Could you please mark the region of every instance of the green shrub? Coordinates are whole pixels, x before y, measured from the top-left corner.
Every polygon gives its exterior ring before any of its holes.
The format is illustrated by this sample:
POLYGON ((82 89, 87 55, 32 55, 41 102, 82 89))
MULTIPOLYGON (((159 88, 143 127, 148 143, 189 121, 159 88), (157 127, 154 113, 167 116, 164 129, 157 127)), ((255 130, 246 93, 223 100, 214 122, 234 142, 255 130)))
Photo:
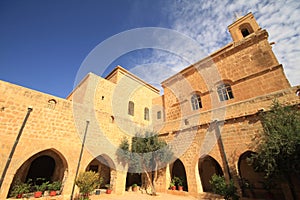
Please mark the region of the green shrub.
POLYGON ((99 174, 97 173, 92 171, 88 171, 86 172, 81 172, 78 177, 75 183, 79 187, 80 193, 81 193, 85 195, 90 193, 99 186, 99 179, 100 181, 99 174))
POLYGON ((34 185, 35 191, 40 191, 45 192, 43 191, 47 190, 49 182, 50 181, 46 181, 46 182, 41 183, 43 184, 37 185, 39 184, 34 185))
POLYGON ((234 185, 233 181, 231 179, 228 185, 226 182, 224 176, 220 176, 215 174, 212 177, 212 179, 210 181, 211 186, 212 184, 213 192, 216 194, 222 195, 223 196, 225 200, 231 200, 229 199, 235 200, 239 199, 239 196, 238 196, 236 191, 237 189, 234 185))
POLYGON ((48 189, 54 191, 60 190, 61 186, 61 182, 59 181, 55 181, 50 184, 48 184, 48 189))
POLYGON ((28 183, 22 183, 22 182, 18 180, 13 186, 10 194, 11 197, 15 197, 20 194, 22 194, 29 193, 30 191, 30 187, 32 186, 28 183))
POLYGON ((173 177, 172 182, 173 183, 175 184, 173 185, 182 186, 183 186, 184 178, 180 177, 175 177, 177 176, 173 177))

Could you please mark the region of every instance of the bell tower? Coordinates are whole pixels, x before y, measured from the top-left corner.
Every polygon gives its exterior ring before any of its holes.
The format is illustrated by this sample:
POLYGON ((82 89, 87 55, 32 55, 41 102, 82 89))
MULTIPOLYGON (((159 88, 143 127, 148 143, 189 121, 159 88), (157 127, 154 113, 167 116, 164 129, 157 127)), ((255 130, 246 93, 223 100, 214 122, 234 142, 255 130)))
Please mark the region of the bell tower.
POLYGON ((251 12, 246 15, 242 17, 238 18, 237 18, 235 22, 228 26, 229 31, 234 42, 240 41, 253 33, 261 29, 258 24, 252 13, 251 12))

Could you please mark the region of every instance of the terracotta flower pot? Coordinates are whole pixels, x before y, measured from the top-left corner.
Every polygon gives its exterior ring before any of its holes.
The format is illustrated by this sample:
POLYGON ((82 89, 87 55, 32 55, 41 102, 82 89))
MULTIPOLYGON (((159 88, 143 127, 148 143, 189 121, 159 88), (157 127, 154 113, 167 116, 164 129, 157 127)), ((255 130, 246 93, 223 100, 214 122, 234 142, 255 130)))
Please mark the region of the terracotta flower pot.
POLYGON ((171 186, 171 188, 170 186, 171 190, 176 190, 176 186, 171 186))
POLYGON ((56 196, 56 191, 54 190, 52 191, 50 191, 49 195, 52 196, 56 196))
POLYGON ((178 190, 181 191, 183 191, 183 186, 178 186, 178 190))
POLYGON ((111 189, 107 189, 106 192, 106 194, 111 194, 112 190, 111 189))
POLYGON ((34 197, 37 198, 41 197, 42 195, 42 191, 37 191, 35 192, 34 193, 34 197))

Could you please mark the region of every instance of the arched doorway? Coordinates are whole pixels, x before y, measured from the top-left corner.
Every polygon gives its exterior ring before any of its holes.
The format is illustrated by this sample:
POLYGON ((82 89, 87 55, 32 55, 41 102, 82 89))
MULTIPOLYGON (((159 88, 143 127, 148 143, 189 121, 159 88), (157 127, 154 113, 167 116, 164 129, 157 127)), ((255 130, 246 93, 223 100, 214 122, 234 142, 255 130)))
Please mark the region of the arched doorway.
POLYGON ((30 180, 36 184, 40 184, 45 181, 53 182, 54 181, 62 181, 62 187, 67 177, 67 172, 68 166, 65 158, 61 153, 54 149, 49 149, 40 152, 34 155, 25 161, 17 170, 11 184, 10 191, 12 187, 16 182, 22 182, 24 183, 30 180))
POLYGON ((110 157, 104 154, 102 154, 94 159, 90 162, 86 169, 86 171, 92 171, 97 172, 101 175, 99 176, 102 177, 103 181, 100 186, 100 188, 105 188, 105 185, 110 184, 113 188, 114 180, 116 177, 115 165, 114 164, 110 157))
POLYGON ((256 172, 253 167, 249 164, 247 160, 251 155, 256 153, 251 151, 247 151, 242 154, 241 155, 238 162, 238 167, 239 175, 241 179, 240 183, 241 185, 242 193, 244 197, 257 198, 265 198, 267 197, 273 199, 284 199, 284 195, 281 189, 280 184, 279 182, 273 181, 272 181, 271 185, 267 185, 266 179, 264 179, 264 173, 260 172, 256 172))
POLYGON ((171 170, 171 178, 173 179, 174 177, 178 177, 182 179, 183 181, 183 189, 184 191, 188 191, 188 183, 187 181, 185 168, 183 164, 180 159, 176 159, 174 163, 172 164, 170 168, 171 170))
POLYGON ((32 161, 26 177, 26 181, 30 180, 28 179, 35 180, 38 178, 41 178, 47 181, 51 181, 55 168, 55 160, 51 157, 47 155, 43 155, 39 157, 38 157, 32 161))
POLYGON ((220 166, 217 161, 213 158, 209 156, 205 156, 204 158, 200 158, 199 161, 199 165, 198 163, 199 168, 198 168, 201 181, 204 193, 205 192, 212 192, 212 188, 210 183, 209 182, 214 174, 223 176, 223 172, 220 166))
POLYGON ((126 189, 127 189, 134 184, 137 184, 138 186, 142 186, 142 174, 140 173, 133 173, 127 172, 126 181, 126 189))

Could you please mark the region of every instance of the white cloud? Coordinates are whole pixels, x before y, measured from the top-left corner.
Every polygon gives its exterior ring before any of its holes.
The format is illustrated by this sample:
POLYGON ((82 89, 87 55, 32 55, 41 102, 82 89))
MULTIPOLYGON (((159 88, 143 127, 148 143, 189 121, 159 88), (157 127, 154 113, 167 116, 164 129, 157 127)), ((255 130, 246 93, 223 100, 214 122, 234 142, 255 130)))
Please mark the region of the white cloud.
POLYGON ((173 6, 173 10, 170 14, 174 21, 173 28, 197 40, 203 47, 203 51, 210 53, 222 47, 231 40, 230 35, 226 32, 227 26, 233 22, 235 13, 242 15, 252 12, 262 28, 267 29, 270 35, 269 40, 277 43, 273 48, 275 53, 278 58, 279 62, 283 64, 287 77, 292 85, 296 85, 300 84, 299 74, 300 56, 299 42, 300 40, 300 1, 269 1, 265 0, 261 1, 251 1, 247 0, 231 1, 227 0, 223 1, 206 1, 204 2, 183 0, 173 6))
MULTIPOLYGON (((300 74, 299 70, 300 60, 300 1, 296 0, 283 0, 279 1, 259 0, 242 0, 232 1, 228 0, 218 1, 198 1, 182 0, 172 1, 174 0, 165 2, 163 9, 167 14, 171 22, 171 28, 192 38, 198 42, 200 46, 200 50, 204 53, 202 58, 212 53, 232 41, 232 40, 226 27, 235 21, 235 14, 243 15, 252 12, 261 27, 269 32, 269 42, 275 42, 273 49, 279 61, 283 66, 288 79, 292 85, 300 85, 300 74)), ((162 77, 168 77, 186 67, 187 63, 182 62, 178 59, 174 59, 174 56, 155 51, 151 59, 143 63, 137 68, 142 69, 143 64, 156 63, 161 69, 153 68, 153 70, 162 70, 164 75, 160 76, 155 73, 149 71, 150 65, 144 65, 147 69, 148 73, 138 73, 142 78, 153 83, 151 79, 157 81, 162 80, 162 77)), ((183 46, 183 49, 188 49, 186 44, 178 44, 175 40, 172 45, 176 48, 183 46)), ((191 50, 189 54, 194 53, 191 50)))

